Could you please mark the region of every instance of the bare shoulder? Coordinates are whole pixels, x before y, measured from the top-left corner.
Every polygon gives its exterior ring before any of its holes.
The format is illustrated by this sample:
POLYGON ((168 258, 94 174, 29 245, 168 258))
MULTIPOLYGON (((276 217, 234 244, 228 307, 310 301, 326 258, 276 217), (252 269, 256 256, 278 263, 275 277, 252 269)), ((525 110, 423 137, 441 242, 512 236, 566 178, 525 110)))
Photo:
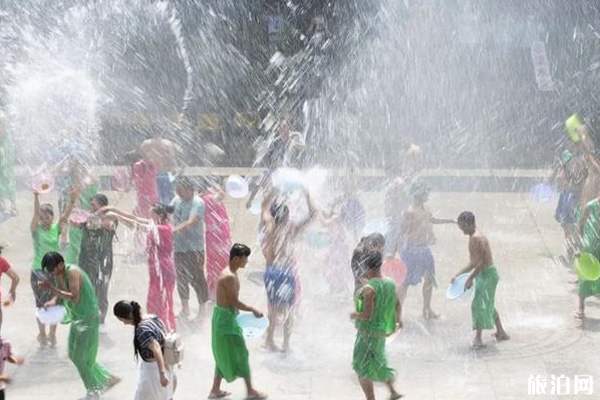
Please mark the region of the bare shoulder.
POLYGON ((235 275, 233 274, 229 268, 225 268, 220 274, 219 279, 222 280, 226 280, 235 279, 235 275))

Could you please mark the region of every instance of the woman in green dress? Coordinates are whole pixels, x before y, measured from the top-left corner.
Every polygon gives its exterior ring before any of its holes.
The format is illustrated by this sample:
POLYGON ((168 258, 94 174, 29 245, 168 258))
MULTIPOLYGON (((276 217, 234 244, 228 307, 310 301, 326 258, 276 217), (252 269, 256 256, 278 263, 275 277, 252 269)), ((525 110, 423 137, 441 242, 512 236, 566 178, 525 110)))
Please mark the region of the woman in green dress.
MULTIPOLYGON (((38 286, 38 282, 43 278, 42 265, 42 258, 47 252, 54 251, 59 251, 59 241, 60 235, 66 226, 70 215, 73 209, 74 201, 80 194, 75 190, 70 193, 70 201, 66 208, 65 213, 61 215, 59 220, 55 222, 54 217, 54 210, 51 204, 48 203, 40 204, 39 193, 33 192, 34 196, 33 215, 30 224, 30 231, 32 236, 34 252, 33 261, 31 267, 31 275, 30 280, 34 295, 36 308, 43 307, 45 303, 51 299, 48 293, 41 290, 38 286)), ((37 340, 41 347, 51 346, 56 347, 56 325, 50 325, 48 336, 46 333, 46 326, 38 320, 38 333, 37 340)))
POLYGON ((98 303, 93 287, 87 275, 76 266, 66 265, 63 257, 58 252, 50 252, 45 254, 42 260, 42 264, 44 271, 53 277, 56 284, 48 281, 42 281, 37 284, 55 297, 45 305, 52 306, 60 300, 67 310, 67 322, 71 324, 68 342, 68 353, 69 357, 76 367, 88 392, 87 399, 98 399, 100 394, 115 385, 120 380, 108 372, 105 367, 99 364, 96 360, 99 342, 99 333, 100 315, 98 303))

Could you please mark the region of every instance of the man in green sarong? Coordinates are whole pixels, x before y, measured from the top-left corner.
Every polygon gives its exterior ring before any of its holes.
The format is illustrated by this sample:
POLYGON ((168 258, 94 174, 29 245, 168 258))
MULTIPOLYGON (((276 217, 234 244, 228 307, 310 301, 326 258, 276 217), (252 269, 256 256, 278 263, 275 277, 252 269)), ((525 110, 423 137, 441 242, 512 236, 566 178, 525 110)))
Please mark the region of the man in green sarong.
POLYGON ((375 400, 374 387, 373 382, 385 382, 390 390, 390 399, 398 399, 403 396, 397 392, 393 385, 396 375, 395 371, 388 366, 385 350, 385 337, 402 328, 402 323, 400 317, 400 303, 397 297, 395 281, 381 276, 382 257, 380 251, 368 251, 364 253, 365 278, 369 281, 358 293, 357 310, 351 314, 351 319, 356 320, 357 334, 353 354, 352 366, 358 376, 360 384, 367 400, 375 400))
POLYGON ((494 266, 491 249, 487 238, 481 231, 477 230, 474 213, 466 211, 459 215, 457 223, 463 233, 469 236, 469 247, 470 261, 467 266, 456 274, 452 281, 461 274, 471 273, 465 284, 465 290, 470 288, 475 281, 475 294, 471 306, 473 328, 476 332, 472 346, 476 349, 483 346, 482 337, 482 330, 496 328, 495 337, 497 341, 502 341, 510 338, 503 328, 501 322, 500 317, 495 307, 495 293, 499 278, 496 266, 494 266))
MULTIPOLYGON (((580 239, 578 245, 580 251, 594 255, 598 259, 600 256, 600 198, 596 198, 588 203, 584 208, 578 223, 578 235, 580 239)), ((590 281, 580 278, 578 279, 578 288, 579 306, 574 318, 583 319, 585 315, 585 298, 600 294, 600 278, 594 281, 590 281)))
POLYGON ((44 306, 54 306, 60 300, 67 310, 67 316, 65 322, 71 323, 68 342, 68 356, 75 365, 82 379, 88 393, 86 399, 99 399, 100 393, 104 392, 119 382, 119 378, 113 376, 101 365, 96 360, 99 343, 100 312, 94 289, 87 275, 76 266, 66 265, 63 257, 58 252, 47 252, 42 259, 43 270, 54 278, 55 284, 49 281, 41 281, 37 284, 43 289, 48 291, 55 297, 44 306))
POLYGON ((212 349, 216 364, 213 385, 208 397, 210 399, 217 399, 227 397, 231 394, 220 389, 223 377, 228 383, 240 377, 244 379, 247 390, 247 399, 266 399, 266 395, 254 389, 251 382, 248 354, 242 330, 238 324, 236 318, 239 310, 251 312, 258 318, 262 318, 263 314, 254 308, 243 303, 239 299, 240 284, 237 272, 240 268, 244 268, 251 252, 250 248, 242 244, 234 244, 230 251, 230 259, 229 266, 222 271, 218 280, 216 294, 217 304, 214 308, 212 322, 212 349))

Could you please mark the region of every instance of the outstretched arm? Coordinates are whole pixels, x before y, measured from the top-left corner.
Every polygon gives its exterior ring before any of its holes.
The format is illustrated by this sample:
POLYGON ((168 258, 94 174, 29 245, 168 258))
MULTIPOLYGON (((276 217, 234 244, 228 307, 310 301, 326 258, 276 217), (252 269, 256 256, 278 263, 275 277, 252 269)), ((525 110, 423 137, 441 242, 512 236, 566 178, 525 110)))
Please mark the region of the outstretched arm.
POLYGON ((450 219, 440 219, 433 217, 431 217, 430 222, 433 224, 456 224, 456 220, 450 219))
POLYGON ((139 217, 113 207, 105 206, 100 209, 101 212, 105 212, 115 216, 120 220, 126 225, 130 227, 134 224, 143 226, 147 226, 150 224, 151 220, 144 218, 139 217))

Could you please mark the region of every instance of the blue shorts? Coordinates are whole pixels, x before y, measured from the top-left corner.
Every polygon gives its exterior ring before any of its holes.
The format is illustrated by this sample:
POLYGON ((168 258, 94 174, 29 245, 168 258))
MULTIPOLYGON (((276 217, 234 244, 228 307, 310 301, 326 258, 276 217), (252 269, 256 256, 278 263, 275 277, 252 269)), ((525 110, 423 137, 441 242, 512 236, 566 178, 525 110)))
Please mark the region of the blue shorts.
POLYGON ((567 191, 561 191, 557 207, 555 213, 555 219, 562 225, 570 225, 575 224, 576 220, 576 212, 580 198, 579 192, 567 191))
POLYGON ((422 245, 414 246, 405 243, 402 250, 401 255, 402 260, 407 268, 407 275, 404 284, 407 285, 418 285, 427 274, 435 282, 435 264, 432 252, 427 245, 422 245))
POLYGON ((168 174, 163 172, 158 172, 156 178, 159 200, 160 203, 168 205, 172 200, 174 198, 173 187, 168 174))
POLYGON ((290 307, 294 304, 296 296, 296 280, 293 274, 292 268, 273 265, 268 265, 263 276, 265 286, 267 291, 267 295, 269 304, 281 307, 290 307))

